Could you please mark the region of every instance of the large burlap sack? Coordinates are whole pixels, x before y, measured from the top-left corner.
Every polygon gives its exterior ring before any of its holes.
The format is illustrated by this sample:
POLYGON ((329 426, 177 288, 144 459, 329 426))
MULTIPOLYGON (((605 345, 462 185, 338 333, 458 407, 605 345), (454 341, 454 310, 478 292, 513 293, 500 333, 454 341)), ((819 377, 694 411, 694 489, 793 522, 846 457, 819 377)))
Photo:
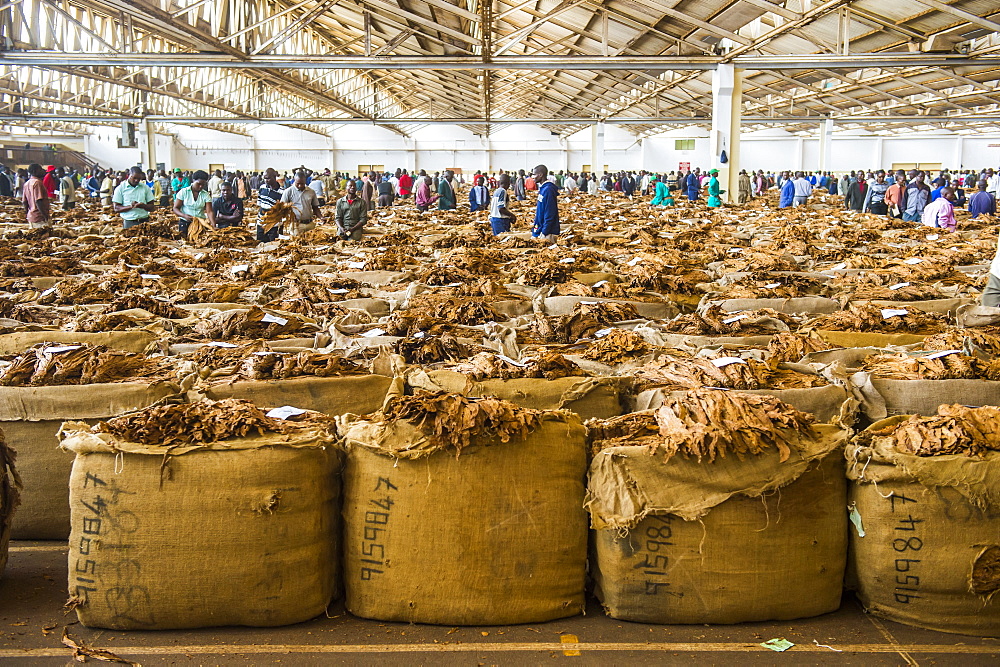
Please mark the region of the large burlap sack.
MULTIPOLYGON (((820 387, 787 389, 738 390, 742 393, 771 395, 801 411, 813 414, 817 422, 829 423, 840 417, 850 417, 843 413, 846 401, 851 397, 845 386, 828 385, 820 387)), ((671 392, 660 389, 652 389, 639 392, 635 397, 633 406, 634 411, 641 411, 660 407, 671 393, 678 394, 682 392, 671 392)), ((853 401, 846 408, 852 413, 856 411, 856 405, 853 401)))
MULTIPOLYGON (((854 444, 847 446, 848 477, 851 481, 849 495, 852 518, 850 554, 852 577, 860 601, 870 613, 893 621, 939 631, 980 636, 1000 636, 1000 602, 995 595, 1000 588, 1000 452, 989 452, 982 460, 961 456, 917 457, 884 446, 866 447, 854 444)), ((907 418, 899 415, 872 425, 873 430, 907 418)))
POLYGON ((829 314, 841 309, 840 304, 835 300, 823 297, 760 298, 756 299, 739 298, 733 299, 720 299, 713 297, 702 302, 706 306, 718 304, 724 312, 753 311, 768 308, 781 313, 792 314, 829 314))
POLYGON ((165 448, 115 441, 110 435, 89 433, 83 423, 66 423, 62 447, 76 454, 69 486, 72 527, 69 556, 69 594, 80 621, 86 626, 119 629, 167 629, 233 625, 276 626, 302 622, 322 613, 336 592, 339 522, 337 513, 339 452, 331 448, 332 438, 326 431, 306 430, 292 434, 268 434, 207 444, 165 448))
POLYGON ((583 480, 586 468, 585 431, 577 417, 568 413, 545 413, 540 427, 525 438, 505 442, 479 442, 463 449, 459 455, 430 446, 425 435, 405 421, 387 425, 359 420, 343 427, 348 457, 344 474, 345 572, 346 608, 354 615, 381 620, 456 625, 498 625, 547 621, 583 612, 587 532, 583 480))
POLYGON ((626 303, 632 305, 641 317, 651 320, 657 320, 670 319, 679 314, 679 309, 670 301, 658 302, 648 302, 581 296, 556 296, 544 298, 544 313, 549 316, 559 316, 570 315, 578 303, 583 301, 588 302, 626 303))
POLYGON ((505 379, 493 378, 476 381, 469 376, 455 371, 443 370, 427 371, 418 369, 406 375, 408 387, 436 391, 445 391, 473 397, 494 396, 514 403, 523 407, 545 410, 566 410, 576 413, 582 419, 599 418, 603 419, 622 414, 620 391, 621 382, 615 378, 567 377, 549 380, 525 378, 505 379))
POLYGON ((734 454, 708 463, 676 456, 665 463, 661 454, 652 455, 645 446, 612 447, 597 453, 590 467, 587 504, 595 534, 592 568, 596 592, 610 616, 629 621, 678 624, 784 620, 813 616, 836 610, 840 604, 847 546, 846 487, 841 459, 846 433, 833 426, 818 425, 821 438, 781 464, 777 450, 739 460, 734 454))
POLYGON ((884 348, 894 346, 905 346, 922 342, 928 336, 924 334, 913 334, 866 332, 850 332, 827 330, 816 330, 817 335, 829 344, 845 348, 858 348, 867 347, 884 348))
POLYGON ((3 575, 8 558, 8 547, 11 534, 12 519, 19 503, 20 480, 15 466, 16 452, 5 442, 4 435, 0 431, 0 578, 3 575))
POLYGON ((852 301, 847 306, 859 304, 870 304, 882 308, 914 308, 926 312, 944 314, 954 318, 961 309, 975 304, 977 300, 969 298, 944 298, 919 301, 896 301, 886 300, 852 301))
POLYGON ((65 344, 79 344, 102 345, 118 350, 137 353, 142 353, 158 338, 154 331, 136 330, 99 332, 94 333, 59 331, 28 331, 0 334, 0 355, 10 355, 19 354, 39 343, 47 342, 65 344))
POLYGON ((121 383, 114 384, 74 385, 39 387, 0 387, 0 423, 8 442, 18 453, 18 471, 23 482, 22 505, 14 519, 12 535, 14 539, 66 539, 70 532, 68 483, 73 458, 59 449, 58 431, 64 420, 77 420, 93 422, 149 406, 180 391, 179 387, 171 383, 121 383))
POLYGON ((882 379, 873 377, 871 381, 872 385, 885 401, 887 415, 915 414, 928 415, 935 414, 939 405, 948 404, 959 404, 976 406, 993 405, 1000 405, 1000 382, 978 379, 916 380, 900 380, 882 379))
POLYGON ((306 377, 281 380, 245 381, 212 385, 204 389, 204 395, 213 400, 232 398, 249 400, 259 406, 271 407, 289 405, 330 415, 353 414, 368 414, 376 411, 382 406, 392 382, 392 378, 379 375, 364 375, 326 378, 306 377))

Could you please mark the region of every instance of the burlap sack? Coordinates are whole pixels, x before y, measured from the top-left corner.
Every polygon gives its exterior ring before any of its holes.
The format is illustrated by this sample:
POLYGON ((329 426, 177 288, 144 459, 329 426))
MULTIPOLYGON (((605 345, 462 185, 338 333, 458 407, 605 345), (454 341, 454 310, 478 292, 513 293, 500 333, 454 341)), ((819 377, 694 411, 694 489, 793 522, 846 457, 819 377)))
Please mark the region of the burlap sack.
MULTIPOLYGON (((847 447, 849 498, 853 524, 850 529, 852 575, 860 601, 870 613, 897 622, 938 631, 979 636, 1000 636, 1000 602, 995 595, 1000 588, 1000 452, 991 452, 982 460, 959 456, 916 457, 885 447, 870 448, 853 445, 847 447)), ((873 429, 907 418, 898 415, 872 425, 873 429)))
POLYGON ((959 404, 976 406, 993 405, 1000 405, 1000 382, 980 379, 918 380, 896 380, 871 378, 872 385, 885 401, 887 414, 892 415, 910 414, 935 415, 939 404, 959 404))
POLYGON ((69 508, 67 483, 72 465, 72 457, 59 450, 58 432, 63 420, 84 420, 92 423, 130 411, 146 407, 180 391, 179 387, 171 383, 122 383, 115 384, 75 385, 40 387, 0 387, 0 422, 8 442, 18 453, 18 470, 23 483, 21 506, 14 519, 12 533, 13 539, 65 540, 70 532, 69 508))
POLYGON ((976 304, 976 300, 969 298, 943 298, 920 301, 896 301, 886 300, 852 301, 847 305, 861 304, 859 305, 869 304, 881 308, 914 308, 926 312, 944 314, 954 318, 961 308, 976 304))
POLYGON ((203 389, 205 397, 215 400, 234 398, 248 400, 262 407, 272 407, 288 405, 331 415, 352 414, 368 414, 380 409, 392 382, 392 378, 376 375, 324 378, 306 377, 283 380, 246 381, 216 384, 203 389))
POLYGON ((590 467, 587 504, 595 534, 592 568, 596 592, 610 616, 629 621, 678 624, 784 620, 813 616, 836 610, 840 604, 847 546, 846 487, 841 454, 847 433, 832 426, 820 425, 821 439, 807 450, 780 464, 777 450, 741 461, 734 456, 701 463, 678 455, 665 463, 661 455, 651 455, 645 447, 612 447, 597 454, 590 467))
POLYGON ((541 426, 524 440, 467 447, 459 455, 426 447, 426 438, 404 421, 386 426, 363 421, 347 424, 343 430, 348 452, 344 477, 345 571, 346 608, 354 615, 378 620, 456 625, 497 625, 547 621, 583 612, 587 532, 583 500, 586 463, 585 431, 578 418, 567 413, 547 413, 541 426))
MULTIPOLYGON (((841 416, 850 395, 844 387, 836 385, 829 385, 821 387, 786 389, 739 390, 743 393, 768 395, 773 396, 801 411, 813 414, 818 422, 829 423, 841 416)), ((667 396, 684 392, 671 392, 660 389, 652 389, 639 392, 635 397, 633 411, 641 411, 660 407, 667 396)), ((847 406, 851 412, 856 411, 856 404, 847 406)))
POLYGON ((583 420, 594 418, 606 418, 621 415, 620 382, 615 378, 567 377, 550 380, 522 378, 518 379, 486 379, 478 382, 464 374, 447 370, 426 371, 417 369, 407 374, 407 385, 412 388, 459 393, 472 397, 494 396, 514 403, 522 407, 546 410, 566 410, 576 413, 583 420))
POLYGON ((826 330, 817 330, 816 334, 830 344, 845 348, 858 348, 867 347, 884 348, 894 346, 904 346, 922 342, 928 335, 883 333, 873 332, 850 332, 826 330))
POLYGON ((652 320, 670 319, 679 314, 678 308, 672 302, 646 302, 581 296, 558 296, 544 298, 544 313, 549 316, 562 316, 571 314, 576 305, 581 301, 596 302, 625 303, 632 305, 641 317, 652 320))
POLYGON ((718 304, 724 312, 751 311, 767 308, 786 314, 829 314, 841 309, 840 304, 835 300, 823 297, 762 298, 756 299, 723 299, 712 297, 712 299, 704 302, 704 305, 718 304))
POLYGON ((8 558, 8 547, 11 534, 12 520, 19 503, 20 480, 15 466, 16 452, 5 442, 3 433, 0 431, 0 578, 3 575, 8 558))
POLYGON ((157 334, 143 330, 128 330, 90 333, 59 331, 28 331, 0 334, 0 355, 10 355, 19 354, 37 344, 45 342, 64 344, 79 344, 102 345, 118 350, 137 353, 143 353, 149 345, 157 340, 157 334))
POLYGON ((72 522, 69 557, 69 594, 80 621, 86 626, 119 629, 164 629, 235 625, 278 626, 304 621, 323 612, 335 593, 338 570, 337 537, 340 528, 337 510, 339 456, 328 433, 310 430, 290 435, 271 434, 191 447, 166 448, 115 442, 109 436, 87 433, 85 423, 66 423, 62 446, 76 455, 69 487, 72 522))

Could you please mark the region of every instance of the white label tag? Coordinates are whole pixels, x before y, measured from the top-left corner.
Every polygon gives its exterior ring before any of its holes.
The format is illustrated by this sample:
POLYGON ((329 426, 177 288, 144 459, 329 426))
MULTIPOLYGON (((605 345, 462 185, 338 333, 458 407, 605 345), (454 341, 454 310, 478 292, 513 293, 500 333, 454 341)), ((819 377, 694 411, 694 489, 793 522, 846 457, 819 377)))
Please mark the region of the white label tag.
POLYGON ((602 280, 596 283, 591 287, 595 288, 598 288, 606 284, 608 284, 608 280, 602 280))
POLYGON ((239 346, 231 343, 219 341, 214 341, 206 344, 211 347, 228 348, 235 348, 239 346))
POLYGON ((551 244, 553 245, 549 246, 549 249, 557 249, 559 248, 558 244, 551 244))
POLYGON ((765 289, 775 289, 781 287, 781 283, 772 283, 765 285, 765 289))
POLYGON ((241 265, 235 265, 230 267, 230 271, 234 274, 245 272, 249 269, 249 264, 243 264, 241 265))
MULTIPOLYGON (((641 239, 638 239, 628 243, 631 246, 638 245, 642 242, 641 239)), ((624 218, 619 218, 622 219, 626 219, 624 218)))
POLYGON ((527 367, 527 364, 517 361, 507 356, 498 353, 497 357, 505 362, 522 368, 527 367))
POLYGON ((365 266, 365 262, 349 262, 347 267, 354 269, 363 269, 365 266))
POLYGON ((627 264, 628 266, 633 267, 640 263, 642 259, 638 257, 631 259, 627 264))
POLYGON ((559 260, 559 263, 570 264, 575 263, 575 258, 571 257, 567 257, 559 260))
POLYGON ((736 357, 722 357, 715 359, 711 360, 713 365, 719 368, 723 368, 729 365, 734 364, 747 364, 743 359, 736 357))
POLYGON ((737 254, 742 253, 743 249, 739 247, 731 247, 728 252, 731 254, 737 254))
POLYGON ((881 313, 884 319, 888 319, 895 316, 903 316, 908 315, 908 311, 905 309, 893 309, 887 308, 885 309, 881 309, 881 313))
POLYGON ((161 279, 161 276, 157 274, 140 274, 140 278, 145 279, 157 280, 161 279))
POLYGON ((894 290, 898 290, 910 286, 910 282, 902 282, 889 286, 889 288, 887 289, 894 290))
POLYGON ((596 305, 600 302, 594 301, 587 301, 583 300, 579 302, 579 304, 584 305, 596 305))
POLYGON ((43 354, 55 354, 68 351, 79 349, 83 346, 80 345, 68 345, 64 346, 55 346, 43 348, 42 351, 43 354))
POLYGON ((272 409, 266 413, 266 417, 285 420, 285 419, 307 413, 307 410, 286 405, 281 407, 272 409))
POLYGON ((929 234, 925 236, 926 240, 931 241, 937 240, 941 237, 937 234, 929 234))
POLYGON ((455 283, 451 283, 445 286, 450 287, 457 287, 462 285, 462 283, 456 282, 455 283))
POLYGON ((747 319, 751 316, 747 314, 741 314, 728 318, 721 320, 725 324, 731 324, 744 319, 747 319))
POLYGON ((280 240, 289 240, 293 237, 287 235, 281 234, 279 234, 277 238, 280 240))
POLYGON ((598 331, 594 333, 594 338, 601 338, 605 336, 614 331, 614 328, 606 328, 598 331))
POLYGON ((936 352, 925 357, 927 359, 936 359, 954 354, 961 354, 963 350, 946 350, 944 351, 936 352))
POLYGON ((419 332, 415 332, 412 336, 414 338, 421 339, 425 337, 426 336, 426 332, 422 331, 417 331, 419 332))
POLYGON ((836 271, 840 270, 844 270, 848 267, 846 263, 841 263, 835 266, 834 266, 832 270, 836 271))
POLYGON ((384 335, 386 331, 380 328, 376 328, 366 332, 361 335, 364 337, 372 338, 384 335))
POLYGON ((173 254, 180 252, 180 249, 178 248, 173 248, 169 250, 168 253, 173 254))
POLYGON ((262 322, 273 323, 283 326, 287 324, 288 320, 271 314, 267 312, 261 320, 262 322))
POLYGON ((350 290, 341 288, 341 289, 330 290, 332 294, 345 294, 349 292, 349 291, 350 290))
POLYGON ((57 291, 55 287, 51 287, 41 292, 40 297, 44 297, 56 292, 57 291))
POLYGON ((914 257, 904 260, 905 265, 906 264, 911 265, 915 265, 920 263, 923 261, 922 258, 914 257))

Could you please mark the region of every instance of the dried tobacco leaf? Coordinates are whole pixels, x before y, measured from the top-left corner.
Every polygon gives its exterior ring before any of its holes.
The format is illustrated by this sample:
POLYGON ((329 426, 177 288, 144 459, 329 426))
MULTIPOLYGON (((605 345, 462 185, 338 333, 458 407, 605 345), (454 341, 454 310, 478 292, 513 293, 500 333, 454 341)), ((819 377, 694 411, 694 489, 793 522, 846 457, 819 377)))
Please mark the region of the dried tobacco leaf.
POLYGON ((766 349, 768 358, 784 362, 798 362, 806 355, 813 352, 832 349, 836 347, 825 341, 813 332, 805 333, 779 332, 771 338, 766 349))
POLYGON ((870 373, 873 377, 897 380, 923 380, 972 379, 986 377, 987 366, 975 358, 962 354, 951 354, 932 359, 925 356, 911 356, 902 353, 887 355, 874 355, 866 357, 861 364, 861 369, 870 373))
POLYGON ((669 396, 655 414, 661 439, 649 448, 651 452, 664 452, 668 460, 678 453, 701 460, 706 457, 709 462, 733 452, 741 459, 746 455, 760 455, 770 449, 778 449, 781 463, 786 461, 793 451, 800 451, 804 440, 815 440, 818 436, 813 427, 814 419, 811 414, 802 413, 772 396, 749 394, 710 389, 693 389, 679 396, 669 396))
POLYGON ((847 310, 819 316, 808 322, 808 326, 818 330, 897 333, 938 333, 947 326, 946 316, 925 312, 912 307, 904 308, 908 313, 901 315, 884 315, 880 307, 868 304, 850 304, 847 310))
POLYGON ((122 441, 167 448, 176 445, 188 445, 218 442, 229 439, 269 433, 289 433, 299 428, 296 424, 268 417, 253 402, 237 399, 224 399, 219 401, 204 401, 196 403, 156 406, 101 422, 91 430, 96 433, 108 433, 122 441))
POLYGON ((622 363, 629 359, 643 356, 651 350, 651 346, 638 334, 631 331, 616 328, 611 330, 608 334, 589 345, 583 356, 586 359, 597 361, 610 365, 622 363))
POLYGON ((78 346, 44 343, 32 348, 15 358, 12 363, 0 373, 0 386, 44 386, 113 383, 134 380, 153 381, 170 379, 175 374, 175 365, 164 358, 149 358, 143 355, 109 348, 105 346, 83 345, 78 346))
POLYGON ((432 393, 418 390, 414 396, 397 396, 390 399, 376 419, 382 422, 389 423, 399 420, 405 421, 420 429, 428 438, 433 446, 445 450, 454 450, 456 457, 460 455, 462 450, 475 442, 490 445, 498 441, 504 443, 514 440, 522 440, 541 424, 542 411, 520 407, 513 403, 493 397, 473 398, 451 393, 440 392, 432 393))
POLYGON ((1000 408, 990 406, 974 408, 958 405, 943 405, 938 407, 938 414, 933 416, 914 415, 899 424, 889 433, 872 437, 871 441, 874 446, 881 441, 902 452, 923 457, 953 455, 981 458, 990 450, 1000 450, 1000 408))
POLYGON ((395 351, 402 356, 407 363, 414 364, 429 364, 450 361, 458 361, 465 358, 470 354, 468 348, 452 335, 446 334, 438 335, 428 335, 417 338, 411 337, 396 342, 395 351))

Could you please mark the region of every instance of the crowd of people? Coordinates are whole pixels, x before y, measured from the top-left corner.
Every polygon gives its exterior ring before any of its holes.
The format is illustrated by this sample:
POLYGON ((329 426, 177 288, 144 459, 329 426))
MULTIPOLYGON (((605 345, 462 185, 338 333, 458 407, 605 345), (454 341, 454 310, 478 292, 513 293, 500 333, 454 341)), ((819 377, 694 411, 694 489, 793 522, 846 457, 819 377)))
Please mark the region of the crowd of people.
MULTIPOLYGON (((371 212, 377 208, 412 204, 418 211, 458 209, 460 191, 467 189, 469 211, 487 211, 494 235, 509 231, 516 219, 509 202, 528 200, 528 192, 538 191, 532 234, 553 242, 559 235, 558 197, 583 193, 619 192, 632 199, 649 197, 651 206, 673 206, 681 196, 692 202, 704 198, 708 207, 723 206, 718 170, 687 169, 660 174, 643 170, 596 173, 561 171, 552 173, 542 164, 531 170, 472 174, 467 184, 464 175, 451 170, 431 173, 424 171, 367 172, 356 176, 327 169, 314 171, 302 166, 288 174, 270 168, 261 172, 225 171, 143 170, 137 166, 123 172, 95 167, 83 175, 69 168, 33 164, 16 172, 0 165, 0 195, 22 199, 30 227, 48 226, 53 202, 68 211, 75 208, 81 195, 98 201, 121 216, 124 229, 146 221, 157 207, 168 208, 176 215, 179 233, 184 237, 195 219, 204 220, 211 229, 245 225, 245 202, 255 195, 258 208, 257 239, 263 242, 275 241, 287 231, 290 237, 311 229, 324 217, 323 205, 335 203, 331 216, 341 238, 359 240, 371 212), (297 224, 264 226, 263 217, 279 202, 290 205, 297 224)), ((941 171, 935 176, 920 170, 859 170, 837 176, 829 172, 739 172, 736 203, 745 203, 776 189, 780 208, 805 205, 818 187, 831 194, 842 194, 845 209, 895 217, 947 229, 955 229, 954 207, 967 207, 972 216, 995 214, 1000 174, 991 168, 982 170, 941 171)))

